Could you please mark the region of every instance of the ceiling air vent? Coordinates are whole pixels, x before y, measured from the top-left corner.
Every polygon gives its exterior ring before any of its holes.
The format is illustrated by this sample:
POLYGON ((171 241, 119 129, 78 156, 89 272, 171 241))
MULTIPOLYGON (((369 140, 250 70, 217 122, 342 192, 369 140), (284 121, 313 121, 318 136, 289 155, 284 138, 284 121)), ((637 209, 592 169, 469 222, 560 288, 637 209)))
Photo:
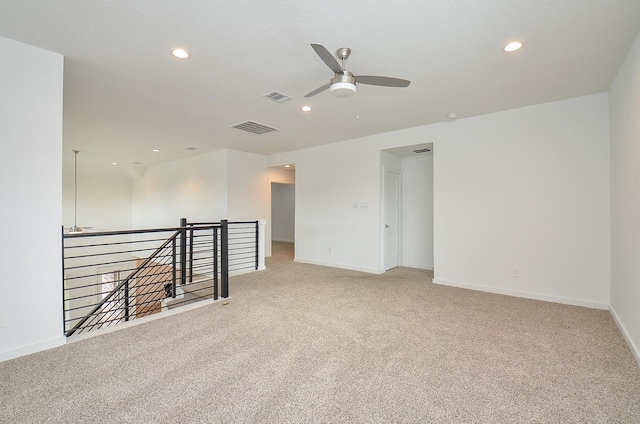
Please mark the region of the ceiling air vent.
POLYGON ((267 98, 276 102, 281 103, 291 99, 292 98, 282 93, 276 92, 278 91, 274 91, 264 95, 263 97, 267 98))
POLYGON ((430 152, 431 150, 428 148, 425 148, 421 149, 413 150, 413 152, 417 154, 430 152))
POLYGON ((234 128, 245 131, 260 135, 269 132, 279 130, 276 128, 270 127, 266 125, 252 121, 247 121, 231 126, 234 128))

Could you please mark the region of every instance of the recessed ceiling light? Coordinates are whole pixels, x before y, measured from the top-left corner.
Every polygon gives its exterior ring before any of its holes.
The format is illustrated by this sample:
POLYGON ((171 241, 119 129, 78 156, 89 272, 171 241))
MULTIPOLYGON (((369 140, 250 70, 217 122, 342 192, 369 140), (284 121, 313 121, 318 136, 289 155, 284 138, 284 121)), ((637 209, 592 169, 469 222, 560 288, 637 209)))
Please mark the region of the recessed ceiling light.
POLYGON ((520 41, 514 41, 509 43, 501 50, 504 52, 512 52, 516 51, 520 49, 524 46, 524 43, 520 41))
POLYGON ((447 118, 452 120, 457 118, 457 113, 453 112, 447 114, 447 118))
POLYGON ((312 110, 310 106, 304 105, 306 106, 304 106, 300 109, 305 112, 308 112, 312 110))
POLYGON ((290 168, 292 166, 288 164, 283 166, 286 168, 290 168))
POLYGON ((179 59, 188 59, 192 56, 185 50, 180 48, 175 48, 170 51, 171 55, 179 59))
POLYGON ((161 150, 155 149, 151 150, 154 152, 158 152, 161 150))
POLYGON ((115 165, 119 165, 117 164, 119 163, 115 162, 110 163, 115 166, 115 165))

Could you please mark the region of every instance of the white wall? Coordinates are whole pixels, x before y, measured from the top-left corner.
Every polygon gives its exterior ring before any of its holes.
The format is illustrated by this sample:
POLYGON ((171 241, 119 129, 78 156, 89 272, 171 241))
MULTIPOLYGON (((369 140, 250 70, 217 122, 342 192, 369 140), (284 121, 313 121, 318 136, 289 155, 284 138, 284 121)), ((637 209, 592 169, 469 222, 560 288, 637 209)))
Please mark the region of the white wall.
POLYGON ((228 190, 229 220, 234 221, 266 219, 265 248, 265 256, 271 256, 271 182, 293 183, 296 175, 291 171, 267 167, 267 156, 233 150, 228 150, 228 190))
POLYGON ((434 265, 433 250, 433 153, 423 153, 418 155, 407 157, 403 157, 401 161, 402 181, 402 266, 426 269, 433 269, 434 265))
POLYGON ((640 364, 640 268, 638 264, 640 257, 640 80, 640 34, 632 46, 610 89, 611 163, 611 310, 640 364))
POLYGON ((441 283, 581 305, 606 308, 609 301, 609 158, 608 98, 606 93, 545 104, 459 121, 456 133, 435 143, 434 181, 435 279, 441 283), (519 268, 520 276, 514 277, 514 266, 519 268))
MULTIPOLYGON (((80 164, 78 168, 77 201, 77 225, 81 227, 86 226, 94 227, 90 231, 107 231, 132 229, 132 181, 127 177, 116 172, 111 175, 93 175, 89 173, 82 173, 80 164)), ((62 221, 65 228, 73 227, 74 221, 74 179, 73 168, 63 174, 63 204, 62 221)))
POLYGON ((291 184, 271 183, 271 191, 272 195, 271 200, 272 234, 272 240, 293 243, 295 239, 295 185, 291 184))
POLYGON ((603 93, 482 116, 392 132, 273 156, 269 162, 296 162, 296 260, 375 272, 380 269, 380 149, 435 142, 434 169, 434 264, 436 279, 441 283, 543 299, 606 308, 609 302, 609 141, 607 94, 603 93), (352 202, 368 201, 369 210, 352 209, 352 202), (520 278, 512 277, 514 265, 520 267, 520 278), (333 246, 333 256, 327 252, 333 246))
POLYGON ((295 261, 318 264, 371 272, 382 272, 381 253, 379 248, 380 234, 380 211, 379 202, 381 158, 379 149, 361 146, 361 140, 344 142, 275 155, 269 157, 269 165, 295 163, 296 203, 295 230, 296 241, 295 248, 295 261), (364 203, 368 206, 365 208, 359 207, 364 203), (354 209, 354 203, 359 205, 354 209))
POLYGON ((267 217, 269 213, 269 184, 267 174, 266 156, 257 154, 232 150, 228 150, 228 220, 233 221, 254 220, 267 217))
MULTIPOLYGON (((134 228, 152 228, 177 226, 181 217, 187 218, 191 222, 216 222, 222 219, 233 221, 268 219, 270 214, 271 182, 294 183, 294 172, 268 168, 266 156, 227 149, 222 150, 156 165, 149 167, 142 178, 133 182, 132 223, 134 228)), ((265 256, 270 256, 271 252, 270 224, 267 222, 266 247, 265 256)))
POLYGON ((132 223, 134 228, 158 228, 178 226, 181 218, 186 218, 191 222, 212 222, 228 218, 227 150, 222 150, 151 166, 150 165, 141 179, 133 182, 132 223))
POLYGON ((4 223, 0 255, 0 292, 0 310, 6 325, 0 328, 0 361, 62 344, 62 283, 61 258, 62 182, 63 56, 0 37, 0 53, 4 58, 0 63, 0 137, 4 151, 0 158, 0 191, 3 201, 0 210, 0 221, 4 223))

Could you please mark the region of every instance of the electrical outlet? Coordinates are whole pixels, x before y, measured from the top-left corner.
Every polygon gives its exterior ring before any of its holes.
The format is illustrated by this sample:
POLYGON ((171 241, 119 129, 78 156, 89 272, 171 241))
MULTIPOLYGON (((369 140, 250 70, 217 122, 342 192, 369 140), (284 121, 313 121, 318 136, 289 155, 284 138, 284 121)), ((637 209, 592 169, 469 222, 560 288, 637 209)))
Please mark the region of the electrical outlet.
POLYGON ((6 311, 2 310, 0 310, 0 328, 6 326, 6 311))
POLYGON ((518 266, 514 266, 513 271, 513 277, 519 277, 520 275, 520 268, 518 266))

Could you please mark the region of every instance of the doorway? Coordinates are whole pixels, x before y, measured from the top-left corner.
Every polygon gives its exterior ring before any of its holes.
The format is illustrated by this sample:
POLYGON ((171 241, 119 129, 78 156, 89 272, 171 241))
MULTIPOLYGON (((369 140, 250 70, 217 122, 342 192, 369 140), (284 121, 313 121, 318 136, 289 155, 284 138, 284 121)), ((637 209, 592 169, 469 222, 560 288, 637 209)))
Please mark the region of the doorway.
POLYGON ((289 250, 293 251, 293 246, 295 239, 295 184, 271 182, 271 229, 272 253, 277 243, 279 246, 279 250, 289 250))
POLYGON ((385 169, 383 180, 383 220, 384 224, 383 237, 383 244, 384 248, 383 257, 383 266, 385 271, 400 266, 400 233, 399 229, 400 223, 400 199, 401 183, 400 172, 395 170, 385 169))
MULTIPOLYGON (((433 175, 434 163, 435 143, 426 143, 382 150, 391 155, 383 163, 381 179, 384 183, 385 170, 396 171, 400 176, 399 188, 400 212, 399 225, 400 239, 399 253, 401 266, 430 270, 434 270, 434 196, 433 175)), ((385 186, 381 184, 381 219, 385 219, 384 212, 384 194, 385 186)), ((383 234, 381 240, 381 263, 385 265, 384 259, 385 239, 383 234)))

